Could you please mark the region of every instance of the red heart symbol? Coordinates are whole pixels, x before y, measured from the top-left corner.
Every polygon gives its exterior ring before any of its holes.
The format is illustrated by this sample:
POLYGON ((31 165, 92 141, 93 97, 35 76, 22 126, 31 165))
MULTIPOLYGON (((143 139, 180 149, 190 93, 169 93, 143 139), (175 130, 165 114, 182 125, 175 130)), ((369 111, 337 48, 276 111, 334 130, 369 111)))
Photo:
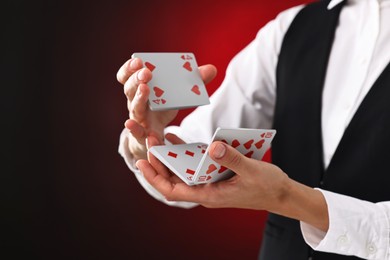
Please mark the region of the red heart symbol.
POLYGON ((190 71, 191 73, 192 69, 190 62, 188 62, 188 61, 184 63, 183 67, 189 71, 190 71))
POLYGON ((238 147, 240 144, 240 142, 236 139, 232 141, 232 145, 230 145, 234 148, 238 147))
POLYGON ((227 171, 227 168, 223 166, 222 165, 218 172, 219 173, 221 173, 225 171, 226 169, 227 171))
POLYGON ((161 99, 162 104, 165 104, 166 102, 166 100, 165 99, 161 99))
POLYGON ((210 180, 212 177, 211 176, 207 176, 206 181, 210 180))
POLYGON ((266 140, 262 139, 256 143, 255 144, 256 148, 259 149, 261 148, 265 141, 266 140))
POLYGON ((264 132, 263 134, 262 132, 261 137, 264 138, 265 134, 264 132))
POLYGON ((145 66, 151 71, 152 71, 157 67, 152 64, 148 62, 145 62, 145 66))
POLYGON ((163 95, 164 91, 158 87, 156 85, 154 88, 153 86, 154 93, 156 97, 161 97, 163 95))
POLYGON ((216 170, 217 168, 214 164, 210 164, 206 173, 207 174, 209 174, 216 170))
POLYGON ((201 93, 198 86, 196 85, 194 85, 191 89, 191 91, 198 95, 202 94, 201 93))
POLYGON ((251 151, 246 154, 245 155, 246 157, 251 158, 252 158, 252 156, 254 152, 255 151, 251 151))
POLYGON ((254 141, 252 138, 251 140, 250 140, 244 144, 244 147, 247 149, 249 149, 254 141))

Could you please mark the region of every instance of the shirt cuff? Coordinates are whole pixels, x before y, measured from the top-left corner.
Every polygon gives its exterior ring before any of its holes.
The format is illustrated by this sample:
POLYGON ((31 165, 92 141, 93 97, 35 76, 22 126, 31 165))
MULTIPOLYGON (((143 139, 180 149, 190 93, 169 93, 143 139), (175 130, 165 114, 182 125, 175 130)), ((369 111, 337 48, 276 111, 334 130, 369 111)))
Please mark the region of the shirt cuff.
POLYGON ((148 194, 157 200, 162 202, 170 206, 185 208, 189 209, 194 207, 198 205, 198 204, 190 202, 167 201, 164 196, 160 193, 152 186, 147 182, 142 173, 135 165, 136 161, 133 156, 129 150, 128 146, 129 138, 130 133, 128 129, 124 129, 120 136, 120 141, 118 150, 119 154, 123 157, 126 163, 129 168, 134 174, 136 178, 141 185, 146 191, 148 194))
POLYGON ((390 227, 389 223, 390 209, 390 202, 373 203, 319 189, 318 189, 324 196, 328 207, 329 221, 329 228, 326 233, 306 223, 301 222, 301 227, 302 233, 307 244, 315 250, 345 255, 352 255, 367 259, 390 259, 390 227))

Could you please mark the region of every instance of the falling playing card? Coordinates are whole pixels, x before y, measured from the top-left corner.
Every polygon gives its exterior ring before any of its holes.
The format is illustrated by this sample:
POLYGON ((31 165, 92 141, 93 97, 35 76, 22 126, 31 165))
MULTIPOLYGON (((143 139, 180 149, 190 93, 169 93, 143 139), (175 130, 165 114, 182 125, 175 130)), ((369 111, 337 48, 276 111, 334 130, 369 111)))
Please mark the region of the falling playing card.
POLYGON ((162 110, 186 108, 209 104, 209 97, 205 86, 201 78, 195 58, 194 54, 190 53, 135 53, 131 56, 141 58, 144 63, 144 66, 151 70, 153 75, 152 80, 148 82, 150 88, 149 105, 151 110, 162 110))
MULTIPOLYGON (((153 146, 149 151, 154 155, 182 180, 189 185, 194 185, 201 184, 223 180, 231 177, 235 174, 230 170, 222 166, 211 159, 208 154, 208 145, 201 143, 194 143, 190 144, 153 146)), ((230 145, 246 156, 254 159, 261 160, 264 154, 270 146, 271 142, 277 131, 270 129, 247 129, 243 128, 233 129, 226 129, 218 128, 215 133, 211 142, 216 141, 222 141, 230 145)))

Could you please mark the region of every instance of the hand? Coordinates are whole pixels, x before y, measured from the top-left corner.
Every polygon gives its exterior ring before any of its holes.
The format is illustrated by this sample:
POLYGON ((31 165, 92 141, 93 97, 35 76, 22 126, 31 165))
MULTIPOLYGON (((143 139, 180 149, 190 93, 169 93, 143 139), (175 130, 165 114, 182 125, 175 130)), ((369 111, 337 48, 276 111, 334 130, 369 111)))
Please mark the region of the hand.
MULTIPOLYGON (((170 201, 186 201, 198 203, 206 207, 217 208, 227 207, 265 210, 288 217, 304 221, 316 227, 326 231, 329 224, 326 202, 321 192, 291 180, 280 168, 272 164, 252 159, 246 157, 230 146, 222 142, 217 141, 211 144, 209 153, 210 157, 218 163, 234 171, 236 175, 229 179, 224 181, 202 185, 188 186, 177 178, 173 177, 169 170, 151 154, 148 155, 150 161, 140 160, 137 163, 138 168, 143 172, 145 179, 170 201)), ((148 140, 149 146, 158 145, 158 140, 151 136, 148 140)))
MULTIPOLYGON (((215 142, 211 145, 209 154, 213 160, 234 171, 236 175, 229 179, 224 181, 204 185, 188 186, 183 182, 173 183, 165 177, 169 176, 169 170, 156 158, 151 154, 148 155, 150 163, 147 161, 138 161, 137 165, 144 175, 147 181, 152 185, 169 200, 176 201, 188 201, 195 202, 207 207, 228 207, 258 209, 267 209, 271 208, 274 201, 282 199, 284 195, 284 184, 289 179, 284 172, 274 165, 245 157, 232 147, 222 142, 215 142)), ((153 137, 148 137, 148 146, 159 145, 158 141, 153 137)))
MULTIPOLYGON (((149 110, 148 100, 150 89, 147 84, 152 78, 152 74, 150 70, 146 68, 143 68, 143 64, 142 60, 138 58, 128 60, 117 72, 117 80, 124 85, 124 92, 127 98, 127 105, 129 112, 129 118, 125 123, 125 127, 131 131, 131 138, 129 141, 129 147, 130 151, 136 159, 146 158, 146 145, 145 140, 147 136, 153 136, 158 139, 159 142, 162 142, 164 128, 177 116, 178 110, 158 111, 158 112, 149 110)), ((205 65, 199 67, 200 74, 205 84, 211 81, 216 75, 216 68, 212 65, 205 65)))
MULTIPOLYGON (((156 168, 159 173, 165 179, 169 181, 170 183, 175 184, 183 184, 187 186, 178 176, 173 173, 162 164, 152 153, 148 152, 148 160, 150 160, 156 168)), ((184 144, 185 142, 175 135, 170 133, 169 133, 165 135, 166 140, 167 140, 172 144, 184 144)), ((163 145, 163 143, 159 142, 158 139, 153 136, 149 136, 146 140, 148 150, 151 146, 157 145, 163 145)), ((142 161, 144 161, 148 163, 147 159, 142 161)), ((140 161, 137 161, 137 168, 138 166, 138 162, 140 161)))

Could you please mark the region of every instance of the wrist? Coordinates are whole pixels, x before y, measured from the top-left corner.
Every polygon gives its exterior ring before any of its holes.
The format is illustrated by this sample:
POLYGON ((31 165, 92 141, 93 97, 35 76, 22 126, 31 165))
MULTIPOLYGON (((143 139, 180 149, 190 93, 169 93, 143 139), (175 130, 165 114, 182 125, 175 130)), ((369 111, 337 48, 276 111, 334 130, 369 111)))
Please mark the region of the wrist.
POLYGON ((310 187, 297 182, 289 178, 285 182, 282 194, 284 195, 280 197, 278 212, 275 213, 304 222, 326 232, 329 225, 329 221, 327 205, 324 197, 321 192, 310 187))
POLYGON ((274 213, 284 215, 283 213, 284 213, 291 203, 291 199, 294 188, 294 181, 287 176, 288 175, 284 173, 284 178, 283 176, 282 181, 279 182, 279 186, 277 190, 275 201, 272 205, 273 207, 270 211, 274 213))

